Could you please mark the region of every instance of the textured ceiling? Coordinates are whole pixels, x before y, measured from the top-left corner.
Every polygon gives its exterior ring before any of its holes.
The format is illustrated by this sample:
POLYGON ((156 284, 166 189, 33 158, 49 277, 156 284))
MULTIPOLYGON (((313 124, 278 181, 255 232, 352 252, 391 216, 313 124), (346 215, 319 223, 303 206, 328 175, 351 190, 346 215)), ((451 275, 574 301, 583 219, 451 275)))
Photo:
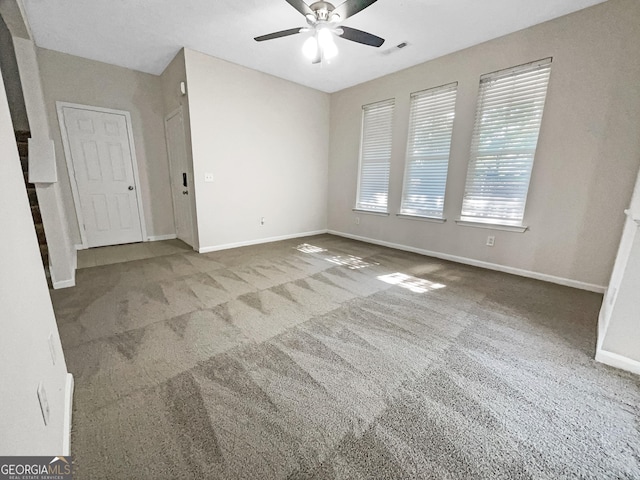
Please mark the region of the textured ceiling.
POLYGON ((305 18, 283 0, 152 0, 133 1, 129 0, 23 0, 37 46, 159 75, 182 46, 186 47, 326 92, 334 92, 414 65, 602 2, 598 0, 381 0, 345 21, 344 25, 367 31, 386 39, 381 48, 375 48, 339 39, 335 40, 341 53, 328 64, 313 65, 300 53, 305 36, 300 34, 259 43, 254 41, 253 37, 272 32, 305 25, 305 18), (402 49, 393 48, 401 42, 408 42, 408 46, 402 49))

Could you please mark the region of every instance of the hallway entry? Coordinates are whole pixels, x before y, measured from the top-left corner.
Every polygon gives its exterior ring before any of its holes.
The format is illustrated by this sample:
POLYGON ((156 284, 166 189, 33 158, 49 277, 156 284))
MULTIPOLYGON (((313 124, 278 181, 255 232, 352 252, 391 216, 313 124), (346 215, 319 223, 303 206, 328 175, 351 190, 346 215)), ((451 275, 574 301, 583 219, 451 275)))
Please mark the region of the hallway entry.
POLYGON ((194 180, 189 167, 182 107, 165 117, 165 126, 171 178, 171 187, 174 210, 174 215, 177 237, 190 246, 194 246, 193 208, 193 190, 191 186, 194 180))

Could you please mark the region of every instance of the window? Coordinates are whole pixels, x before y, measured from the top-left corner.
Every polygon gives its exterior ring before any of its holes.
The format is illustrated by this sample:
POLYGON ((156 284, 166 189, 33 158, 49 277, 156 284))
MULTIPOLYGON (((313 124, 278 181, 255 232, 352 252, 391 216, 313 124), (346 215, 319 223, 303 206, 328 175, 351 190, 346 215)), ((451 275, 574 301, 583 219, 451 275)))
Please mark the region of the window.
POLYGON ((363 106, 361 151, 359 179, 356 209, 383 213, 387 212, 390 163, 392 140, 392 129, 394 106, 394 99, 363 106))
POLYGON ((518 67, 482 76, 480 81, 479 96, 461 216, 461 221, 467 221, 520 226, 522 222, 550 74, 551 58, 518 67))
POLYGON ((411 102, 408 140, 403 191, 400 214, 437 218, 443 218, 444 199, 455 110, 457 83, 411 94, 411 102))

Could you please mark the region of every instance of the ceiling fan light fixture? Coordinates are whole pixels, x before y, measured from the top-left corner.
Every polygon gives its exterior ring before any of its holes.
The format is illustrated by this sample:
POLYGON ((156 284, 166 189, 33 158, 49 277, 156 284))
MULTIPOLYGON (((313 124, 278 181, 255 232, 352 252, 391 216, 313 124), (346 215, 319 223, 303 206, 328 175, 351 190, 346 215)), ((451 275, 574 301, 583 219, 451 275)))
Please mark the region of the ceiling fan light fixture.
POLYGON ((311 36, 303 43, 302 50, 303 54, 310 60, 316 59, 318 52, 318 41, 315 36, 311 36))
POLYGON ((308 26, 300 28, 293 28, 255 37, 255 41, 260 42, 289 36, 301 33, 313 33, 311 37, 307 38, 302 47, 303 54, 312 61, 312 64, 320 64, 324 60, 328 61, 337 56, 338 52, 334 37, 338 36, 345 40, 375 47, 379 47, 384 43, 384 39, 364 31, 341 25, 341 22, 375 3, 378 0, 344 0, 337 8, 329 1, 317 0, 310 4, 308 0, 285 0, 289 4, 305 17, 308 26))
POLYGON ((338 49, 336 45, 332 39, 330 42, 326 42, 323 46, 321 46, 323 57, 324 59, 329 60, 333 59, 334 58, 338 55, 338 49))
POLYGON ((337 56, 338 50, 334 40, 334 36, 332 30, 326 27, 318 29, 317 40, 318 45, 322 53, 322 57, 327 60, 329 60, 337 56))
POLYGON ((321 46, 324 46, 328 44, 333 42, 332 34, 331 30, 325 27, 323 28, 319 28, 317 33, 318 37, 318 41, 321 46))

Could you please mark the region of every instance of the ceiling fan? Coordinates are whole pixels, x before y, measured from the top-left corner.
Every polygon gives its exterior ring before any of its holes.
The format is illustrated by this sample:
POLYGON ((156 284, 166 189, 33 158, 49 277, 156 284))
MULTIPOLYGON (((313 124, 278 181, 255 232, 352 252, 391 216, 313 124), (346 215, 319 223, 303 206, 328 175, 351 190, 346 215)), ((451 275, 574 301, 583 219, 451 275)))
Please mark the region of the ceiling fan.
POLYGON ((341 22, 361 11, 376 2, 378 0, 347 0, 337 7, 326 1, 317 1, 309 6, 302 0, 286 0, 292 7, 305 16, 308 26, 300 28, 294 28, 256 37, 255 40, 259 42, 301 33, 312 33, 303 45, 303 53, 315 64, 321 63, 323 59, 329 60, 339 53, 334 42, 334 35, 351 41, 379 48, 385 40, 372 34, 356 29, 340 25, 341 22))

